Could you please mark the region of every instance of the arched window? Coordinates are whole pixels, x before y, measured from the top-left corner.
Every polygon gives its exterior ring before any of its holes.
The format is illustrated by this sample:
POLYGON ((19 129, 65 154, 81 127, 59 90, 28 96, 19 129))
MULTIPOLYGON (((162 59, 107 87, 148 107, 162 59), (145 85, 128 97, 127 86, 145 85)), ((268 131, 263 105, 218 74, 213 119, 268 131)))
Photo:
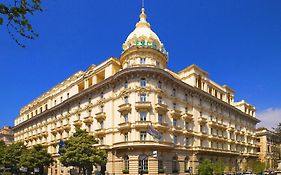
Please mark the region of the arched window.
POLYGON ((164 162, 162 157, 159 157, 158 160, 158 173, 164 173, 164 162))
POLYGON ((178 163, 177 156, 174 156, 172 159, 172 172, 174 173, 178 173, 178 163))
POLYGON ((125 171, 129 173, 129 159, 128 155, 125 155, 123 158, 123 171, 125 171))
POLYGON ((149 173, 148 172, 148 156, 144 154, 142 155, 140 155, 139 158, 139 172, 141 172, 145 174, 149 173))

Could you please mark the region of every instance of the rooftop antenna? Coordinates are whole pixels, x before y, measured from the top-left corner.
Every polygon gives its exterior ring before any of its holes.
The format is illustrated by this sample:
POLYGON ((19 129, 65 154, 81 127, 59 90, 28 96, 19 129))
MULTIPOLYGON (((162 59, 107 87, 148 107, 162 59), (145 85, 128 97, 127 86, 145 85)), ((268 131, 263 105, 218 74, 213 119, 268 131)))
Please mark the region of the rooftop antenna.
POLYGON ((142 8, 144 8, 145 2, 146 1, 142 0, 142 8))

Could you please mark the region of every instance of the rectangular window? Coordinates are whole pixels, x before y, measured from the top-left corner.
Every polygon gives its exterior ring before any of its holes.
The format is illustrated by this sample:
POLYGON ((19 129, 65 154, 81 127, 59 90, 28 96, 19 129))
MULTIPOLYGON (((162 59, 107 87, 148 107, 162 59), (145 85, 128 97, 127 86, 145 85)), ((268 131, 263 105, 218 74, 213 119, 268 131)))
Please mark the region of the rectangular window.
POLYGON ((146 139, 147 134, 146 131, 141 131, 140 134, 140 139, 141 141, 145 141, 146 139))
POLYGON ((140 121, 146 121, 147 113, 148 112, 140 112, 140 121))
POLYGON ((185 101, 188 101, 188 94, 185 94, 185 101))
POLYGON ((145 64, 146 62, 146 58, 140 58, 140 64, 145 64))
POLYGON ((176 94, 176 89, 173 89, 172 92, 172 96, 174 96, 175 98, 176 94))
POLYGON ((140 102, 146 102, 146 94, 140 94, 140 102))
POLYGON ((124 103, 127 104, 128 104, 128 96, 124 97, 124 103))
POLYGON ((128 121, 128 114, 124 114, 124 122, 127 123, 128 121))
POLYGON ((188 130, 189 128, 189 123, 185 121, 185 129, 188 130))
POLYGON ((177 135, 174 135, 173 139, 173 143, 175 144, 179 143, 177 141, 177 135))
POLYGON ((128 87, 128 83, 129 82, 125 81, 124 86, 125 89, 129 88, 128 87))
POLYGON ((157 88, 162 89, 162 82, 160 80, 157 85, 157 88))
POLYGON ((101 120, 100 125, 101 129, 105 128, 104 127, 104 122, 102 121, 101 120))
POLYGON ((124 136, 124 141, 127 142, 128 140, 128 133, 125 133, 124 136))
POLYGON ((162 104, 162 97, 160 96, 158 96, 158 104, 162 104))
POLYGON ((177 125, 177 120, 175 119, 173 119, 173 127, 176 127, 177 125))
POLYGON ((186 137, 185 140, 186 146, 189 146, 189 138, 186 137))
POLYGON ((163 123, 163 115, 162 114, 158 114, 158 123, 163 123))
POLYGON ((177 104, 175 103, 173 103, 173 109, 176 110, 177 106, 177 104))
POLYGON ((140 86, 145 87, 147 83, 146 79, 145 78, 141 78, 140 85, 140 86))

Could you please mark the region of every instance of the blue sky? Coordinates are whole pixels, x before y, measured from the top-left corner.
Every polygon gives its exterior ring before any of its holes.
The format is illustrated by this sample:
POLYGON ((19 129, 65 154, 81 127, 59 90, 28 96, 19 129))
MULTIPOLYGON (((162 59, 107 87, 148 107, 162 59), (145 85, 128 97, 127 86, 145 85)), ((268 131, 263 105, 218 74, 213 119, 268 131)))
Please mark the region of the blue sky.
MULTIPOLYGON (((281 83, 281 1, 277 0, 215 0, 211 1, 207 0, 146 0, 145 4, 149 22, 164 44, 170 55, 168 67, 175 71, 179 71, 192 64, 196 64, 209 73, 211 79, 221 84, 226 84, 236 90, 236 100, 244 99, 251 104, 255 105, 265 126, 273 126, 277 121, 281 121, 281 95, 280 91, 281 83)), ((128 35, 134 28, 139 16, 141 5, 141 0, 85 0, 79 1, 53 0, 44 2, 45 12, 37 14, 31 18, 34 28, 41 36, 35 40, 25 42, 27 48, 23 49, 17 46, 8 35, 6 28, 0 28, 0 76, 1 80, 0 93, 0 128, 4 125, 13 125, 13 120, 19 113, 19 109, 41 94, 79 70, 85 70, 92 64, 98 64, 111 56, 119 57, 122 51, 122 45, 128 35)))

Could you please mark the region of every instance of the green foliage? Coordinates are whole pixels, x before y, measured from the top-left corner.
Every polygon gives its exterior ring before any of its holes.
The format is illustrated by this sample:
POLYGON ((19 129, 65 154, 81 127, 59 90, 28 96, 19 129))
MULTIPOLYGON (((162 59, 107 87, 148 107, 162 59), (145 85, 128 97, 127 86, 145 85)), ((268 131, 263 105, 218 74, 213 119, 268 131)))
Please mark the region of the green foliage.
POLYGON ((158 173, 164 173, 165 172, 164 169, 160 169, 159 168, 158 173))
POLYGON ((219 161, 213 164, 213 174, 218 175, 220 175, 224 173, 225 166, 223 162, 220 160, 219 161))
POLYGON ((32 15, 36 12, 40 12, 44 10, 41 7, 41 0, 13 0, 13 2, 10 2, 6 4, 0 3, 0 15, 3 17, 0 17, 0 27, 3 26, 4 22, 5 22, 8 32, 12 38, 16 43, 22 47, 25 47, 25 45, 21 43, 17 38, 22 37, 28 39, 33 39, 39 36, 33 31, 32 26, 28 19, 30 15, 32 15))
POLYGON ((0 143, 0 166, 3 165, 3 159, 5 152, 6 147, 5 142, 1 140, 0 143))
POLYGON ((213 165, 211 161, 209 160, 204 160, 203 162, 199 164, 198 169, 198 174, 201 175, 213 175, 213 165))
POLYGON ((65 142, 65 146, 61 151, 62 155, 59 159, 61 163, 65 166, 74 166, 80 168, 78 169, 82 169, 85 175, 86 171, 90 172, 91 171, 93 166, 102 165, 104 165, 107 161, 107 155, 105 151, 93 146, 93 145, 98 143, 98 142, 93 136, 89 135, 86 131, 79 129, 76 133, 65 142))
POLYGON ((266 166, 265 163, 259 161, 255 161, 253 164, 253 172, 256 174, 260 174, 264 171, 266 166))
POLYGON ((22 142, 18 142, 7 146, 5 149, 5 154, 3 156, 2 164, 7 168, 11 168, 12 170, 12 172, 17 172, 18 170, 20 159, 23 153, 24 152, 26 151, 26 147, 22 142))
POLYGON ((129 170, 123 170, 123 174, 129 174, 129 170))
POLYGON ((39 168, 40 172, 43 172, 43 168, 45 167, 49 167, 53 162, 54 161, 52 157, 42 145, 36 145, 32 147, 32 148, 25 151, 23 153, 20 159, 19 165, 21 166, 19 167, 25 167, 29 169, 27 170, 33 171, 35 167, 36 168, 39 168))

